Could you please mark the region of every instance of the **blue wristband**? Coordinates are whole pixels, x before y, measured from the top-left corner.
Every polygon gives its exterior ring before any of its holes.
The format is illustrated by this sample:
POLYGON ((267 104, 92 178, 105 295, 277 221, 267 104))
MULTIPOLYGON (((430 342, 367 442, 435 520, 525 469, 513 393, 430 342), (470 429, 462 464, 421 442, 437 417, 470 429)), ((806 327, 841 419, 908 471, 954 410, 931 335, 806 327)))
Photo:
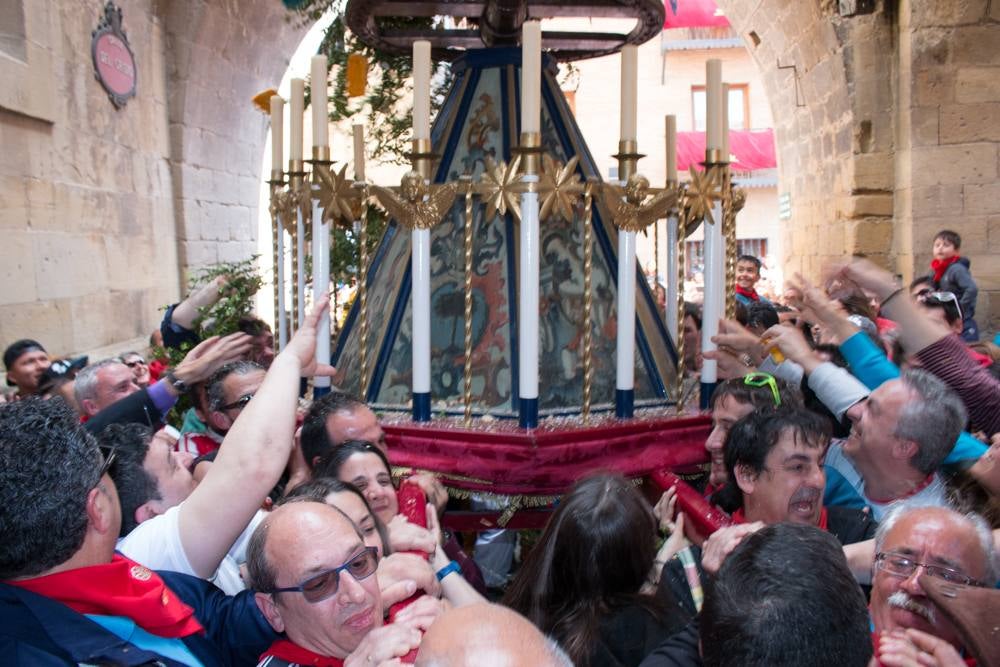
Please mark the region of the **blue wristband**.
POLYGON ((458 562, 453 560, 436 572, 436 577, 438 581, 440 581, 453 572, 457 573, 461 573, 461 568, 458 562))

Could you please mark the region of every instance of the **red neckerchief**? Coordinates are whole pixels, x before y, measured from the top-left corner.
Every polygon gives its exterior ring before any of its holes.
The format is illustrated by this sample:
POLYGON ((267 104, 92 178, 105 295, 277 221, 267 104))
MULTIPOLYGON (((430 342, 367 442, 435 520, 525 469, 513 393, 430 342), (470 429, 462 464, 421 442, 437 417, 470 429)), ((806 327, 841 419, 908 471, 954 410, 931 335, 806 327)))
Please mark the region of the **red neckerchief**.
MULTIPOLYGON (((733 512, 731 516, 733 524, 743 524, 747 523, 743 508, 740 508, 733 512)), ((817 527, 825 531, 828 531, 827 516, 827 509, 824 507, 821 512, 821 515, 817 527)))
POLYGON ((753 301, 759 301, 760 298, 756 291, 753 289, 748 290, 736 284, 735 288, 735 292, 744 296, 748 298, 753 301))
POLYGON ((883 504, 887 504, 896 501, 912 497, 926 488, 934 481, 934 473, 931 473, 918 485, 906 493, 898 497, 883 499, 867 496, 867 499, 874 503, 883 504))
POLYGON ((339 658, 323 656, 300 646, 286 639, 278 639, 260 657, 260 661, 272 656, 293 663, 304 665, 310 665, 318 667, 343 667, 345 661, 339 658))
POLYGON ((934 272, 934 280, 935 284, 939 285, 941 280, 949 266, 957 261, 960 257, 958 254, 943 260, 933 259, 931 263, 931 267, 934 272))
POLYGON ((203 632, 203 628, 194 615, 194 610, 179 599, 155 572, 116 553, 110 563, 79 568, 37 578, 5 582, 62 603, 81 614, 127 617, 148 632, 161 637, 179 638, 203 632))

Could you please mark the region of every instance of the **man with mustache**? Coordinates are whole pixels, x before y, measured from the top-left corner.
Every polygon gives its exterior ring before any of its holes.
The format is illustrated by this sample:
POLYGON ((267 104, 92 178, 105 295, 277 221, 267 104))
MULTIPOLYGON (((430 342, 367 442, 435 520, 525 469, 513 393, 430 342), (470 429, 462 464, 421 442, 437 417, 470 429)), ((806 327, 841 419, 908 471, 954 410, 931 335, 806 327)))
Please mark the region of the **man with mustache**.
POLYGON ((955 628, 927 596, 919 579, 924 575, 954 584, 993 587, 998 579, 996 553, 992 535, 985 521, 976 514, 962 514, 944 506, 929 506, 910 501, 895 505, 885 516, 875 536, 875 552, 870 609, 877 655, 891 645, 904 641, 899 633, 911 628, 945 640, 959 650, 964 647, 955 628))
MULTIPOLYGON (((710 560, 708 544, 730 543, 729 549, 750 531, 761 526, 787 522, 816 526, 832 534, 842 545, 872 539, 877 526, 867 512, 846 507, 823 507, 825 480, 823 461, 830 438, 830 427, 825 418, 805 408, 794 406, 780 406, 770 410, 752 412, 735 423, 730 430, 725 443, 724 461, 728 480, 725 487, 713 495, 712 501, 731 514, 735 526, 720 529, 706 545, 706 560, 710 560)), ((674 597, 693 615, 698 611, 681 561, 675 558, 667 564, 661 585, 668 585, 674 597)), ((702 565, 701 550, 693 546, 695 563, 702 565)), ((706 566, 706 570, 714 573, 714 567, 706 566)))

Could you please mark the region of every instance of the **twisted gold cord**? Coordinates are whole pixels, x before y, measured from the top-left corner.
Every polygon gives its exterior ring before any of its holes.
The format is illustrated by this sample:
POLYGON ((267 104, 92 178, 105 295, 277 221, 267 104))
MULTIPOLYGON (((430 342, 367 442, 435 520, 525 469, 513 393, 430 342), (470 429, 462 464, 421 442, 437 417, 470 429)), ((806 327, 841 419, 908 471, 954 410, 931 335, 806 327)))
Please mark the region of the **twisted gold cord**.
POLYGON ((685 370, 684 313, 685 300, 684 295, 685 267, 685 237, 687 229, 687 208, 683 204, 679 207, 678 220, 678 230, 676 246, 677 262, 677 321, 676 344, 677 355, 676 378, 676 391, 675 404, 678 415, 682 409, 682 399, 685 370))
POLYGON ((465 220, 464 249, 465 253, 464 278, 464 370, 463 378, 464 386, 463 398, 464 402, 464 416, 466 428, 471 426, 472 416, 472 310, 473 300, 472 289, 473 267, 473 188, 471 178, 467 185, 465 196, 465 220))
POLYGON ((358 289, 360 329, 360 358, 361 380, 361 392, 362 400, 366 400, 369 379, 368 374, 368 329, 367 298, 367 286, 368 260, 366 223, 368 210, 366 204, 362 209, 361 214, 359 238, 360 252, 359 264, 358 289))

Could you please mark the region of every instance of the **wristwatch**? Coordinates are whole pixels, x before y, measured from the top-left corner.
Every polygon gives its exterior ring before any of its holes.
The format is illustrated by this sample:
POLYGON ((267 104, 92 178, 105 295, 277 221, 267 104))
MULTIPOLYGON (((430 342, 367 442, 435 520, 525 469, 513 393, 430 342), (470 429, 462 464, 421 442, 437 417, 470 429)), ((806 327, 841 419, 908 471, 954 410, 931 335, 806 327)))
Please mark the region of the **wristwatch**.
POLYGON ((190 387, 182 380, 175 375, 173 369, 168 369, 163 377, 178 393, 183 394, 189 391, 190 387))

